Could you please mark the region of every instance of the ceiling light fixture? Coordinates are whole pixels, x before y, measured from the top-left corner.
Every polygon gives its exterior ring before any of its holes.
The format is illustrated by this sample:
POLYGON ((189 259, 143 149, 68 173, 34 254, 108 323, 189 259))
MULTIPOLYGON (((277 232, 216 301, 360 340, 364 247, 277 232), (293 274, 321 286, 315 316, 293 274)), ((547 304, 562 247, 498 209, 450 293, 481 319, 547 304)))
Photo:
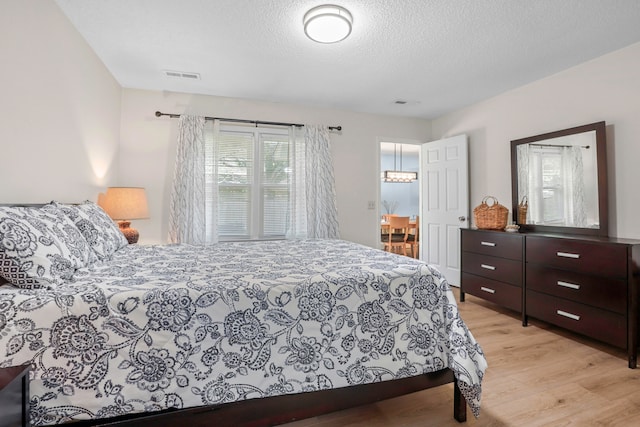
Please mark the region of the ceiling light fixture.
POLYGON ((334 43, 345 39, 351 33, 353 20, 351 13, 346 9, 340 6, 334 5, 322 5, 310 9, 304 16, 303 21, 305 34, 311 39, 320 43, 334 43))

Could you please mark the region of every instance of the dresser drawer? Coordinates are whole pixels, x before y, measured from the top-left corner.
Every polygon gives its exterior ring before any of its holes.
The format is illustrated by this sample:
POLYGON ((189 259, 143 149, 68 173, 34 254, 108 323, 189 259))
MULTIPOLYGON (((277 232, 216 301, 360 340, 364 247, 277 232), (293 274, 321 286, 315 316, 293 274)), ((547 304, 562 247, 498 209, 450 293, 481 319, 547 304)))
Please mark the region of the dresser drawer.
POLYGON ((462 252, 462 270, 466 272, 494 280, 501 281, 521 287, 523 278, 522 269, 522 262, 508 259, 484 255, 468 252, 462 252))
POLYGON ((462 273, 461 282, 461 291, 481 298, 519 312, 522 312, 522 288, 471 274, 467 273, 462 273))
POLYGON ((528 236, 526 244, 526 263, 532 262, 569 270, 580 271, 587 274, 594 274, 608 277, 627 278, 627 247, 623 245, 603 244, 559 238, 538 237, 528 236))
POLYGON ((515 233, 484 231, 470 230, 462 229, 462 251, 466 251, 512 259, 517 260, 522 260, 523 246, 523 236, 519 234, 515 233))
POLYGON ((627 285, 625 280, 602 277, 582 274, 574 271, 555 269, 531 263, 526 265, 526 280, 527 288, 604 309, 626 315, 627 307, 627 285))
POLYGON ((627 348, 627 333, 626 316, 564 299, 551 296, 527 289, 526 294, 526 314, 530 316, 602 341, 621 348, 627 348))

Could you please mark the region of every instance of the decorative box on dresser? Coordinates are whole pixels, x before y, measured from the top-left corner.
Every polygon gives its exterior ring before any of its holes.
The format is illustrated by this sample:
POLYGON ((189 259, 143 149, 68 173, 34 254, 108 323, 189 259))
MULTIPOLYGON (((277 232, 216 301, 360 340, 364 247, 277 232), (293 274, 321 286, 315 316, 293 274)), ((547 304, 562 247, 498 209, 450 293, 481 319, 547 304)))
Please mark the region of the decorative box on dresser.
POLYGON ((640 251, 640 241, 607 237, 563 235, 526 234, 525 267, 525 325, 528 317, 533 317, 627 350, 629 368, 635 368, 637 364, 638 329, 638 298, 640 251))
POLYGON ((468 229, 461 229, 461 246, 462 250, 461 265, 461 285, 460 300, 464 302, 466 293, 485 299, 518 312, 522 312, 523 302, 524 266, 524 236, 518 233, 510 233, 499 231, 468 229))

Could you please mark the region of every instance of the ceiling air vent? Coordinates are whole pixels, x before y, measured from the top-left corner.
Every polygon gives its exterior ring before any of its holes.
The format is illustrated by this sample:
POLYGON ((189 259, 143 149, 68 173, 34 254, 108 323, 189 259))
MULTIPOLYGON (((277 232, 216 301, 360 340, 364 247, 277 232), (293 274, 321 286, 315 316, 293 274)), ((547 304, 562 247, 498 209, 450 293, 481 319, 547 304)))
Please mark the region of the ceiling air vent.
POLYGON ((200 80, 200 76, 198 73, 186 72, 176 71, 164 70, 164 74, 168 77, 187 79, 196 80, 200 80))
POLYGON ((398 105, 402 105, 415 106, 420 104, 420 101, 416 100, 398 99, 394 101, 393 104, 398 105))

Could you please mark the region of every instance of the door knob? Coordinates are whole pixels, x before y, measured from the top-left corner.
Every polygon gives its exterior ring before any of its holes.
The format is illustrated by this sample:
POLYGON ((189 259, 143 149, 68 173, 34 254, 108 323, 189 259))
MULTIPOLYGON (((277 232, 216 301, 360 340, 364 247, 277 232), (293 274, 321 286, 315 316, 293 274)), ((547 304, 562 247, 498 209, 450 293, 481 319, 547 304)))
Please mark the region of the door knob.
POLYGON ((460 222, 464 222, 466 221, 466 217, 464 216, 459 216, 459 218, 458 218, 460 222))

